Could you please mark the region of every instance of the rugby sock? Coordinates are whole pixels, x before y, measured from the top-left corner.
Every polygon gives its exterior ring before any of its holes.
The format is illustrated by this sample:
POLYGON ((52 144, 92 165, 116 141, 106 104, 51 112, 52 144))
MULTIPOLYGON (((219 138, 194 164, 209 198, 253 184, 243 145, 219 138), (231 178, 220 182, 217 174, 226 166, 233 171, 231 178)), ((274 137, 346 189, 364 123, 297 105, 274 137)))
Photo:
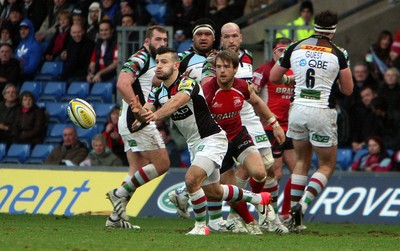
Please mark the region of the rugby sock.
POLYGON ((200 188, 199 190, 191 194, 189 192, 189 198, 192 204, 194 214, 196 223, 204 223, 205 225, 206 219, 206 214, 207 200, 204 192, 203 189, 200 188))
POLYGON ((247 204, 246 202, 242 201, 239 204, 235 205, 231 205, 231 210, 233 209, 244 221, 247 224, 254 221, 254 218, 248 209, 247 204))
POLYGON ((328 181, 327 177, 321 173, 317 172, 315 172, 311 177, 306 190, 305 193, 300 201, 302 208, 303 213, 304 213, 314 198, 318 196, 319 193, 323 190, 326 185, 328 181))
POLYGON ((262 200, 261 194, 257 194, 244 189, 238 188, 237 186, 231 185, 220 185, 223 190, 223 195, 221 200, 230 201, 242 201, 249 202, 256 205, 260 204, 262 200))
POLYGON ((307 176, 295 174, 292 174, 291 177, 291 207, 295 206, 300 200, 304 193, 305 188, 307 183, 307 176))
POLYGON ((283 215, 285 216, 290 214, 290 209, 291 209, 290 205, 291 197, 291 179, 290 177, 286 183, 284 190, 284 195, 282 204, 282 208, 281 215, 283 215))
POLYGON ((222 201, 216 201, 207 199, 207 207, 210 221, 220 221, 222 217, 222 201))
POLYGON ((144 166, 134 173, 133 177, 129 180, 126 180, 126 183, 117 189, 116 194, 117 196, 122 197, 126 197, 133 194, 136 189, 141 186, 155 178, 159 176, 157 171, 153 164, 149 164, 145 166, 144 166))
POLYGON ((250 185, 252 189, 252 192, 257 193, 263 192, 262 191, 267 178, 267 176, 266 175, 263 179, 259 180, 255 179, 252 177, 250 179, 250 185))
POLYGON ((265 183, 263 191, 269 192, 271 195, 271 201, 270 203, 276 213, 278 212, 278 190, 279 188, 277 180, 274 178, 270 178, 268 179, 267 179, 266 183, 265 183))
POLYGON ((237 186, 240 188, 244 188, 242 189, 246 188, 248 180, 249 179, 245 180, 244 180, 236 176, 237 186))

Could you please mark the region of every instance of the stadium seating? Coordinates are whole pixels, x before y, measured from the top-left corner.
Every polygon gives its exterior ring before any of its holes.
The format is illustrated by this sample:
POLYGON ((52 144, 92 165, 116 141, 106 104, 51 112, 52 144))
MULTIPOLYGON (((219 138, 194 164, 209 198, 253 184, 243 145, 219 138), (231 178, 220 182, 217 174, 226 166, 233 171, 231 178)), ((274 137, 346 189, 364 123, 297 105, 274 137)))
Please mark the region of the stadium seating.
POLYGON ((113 101, 113 96, 114 84, 111 82, 97 82, 99 83, 94 83, 88 96, 86 99, 87 102, 92 103, 96 102, 107 103, 112 103, 113 101))
POLYGON ((190 154, 187 148, 180 151, 181 158, 181 162, 183 167, 189 167, 191 164, 190 154))
POLYGON ((49 124, 46 137, 44 143, 47 144, 55 143, 59 143, 63 141, 63 132, 66 127, 68 127, 68 124, 64 123, 57 123, 55 124, 49 124))
POLYGON ((20 90, 20 94, 21 93, 25 91, 28 91, 32 93, 34 97, 34 100, 37 101, 43 90, 43 86, 44 86, 43 82, 39 81, 25 81, 22 85, 20 90))
POLYGON ((35 78, 35 80, 57 80, 57 78, 61 75, 63 67, 63 61, 45 61, 42 66, 40 72, 35 78))
POLYGON ((53 150, 54 146, 53 144, 37 144, 33 149, 31 154, 29 158, 25 163, 30 164, 43 164, 45 160, 51 151, 53 150))
POLYGON ((58 102, 48 102, 46 103, 45 104, 45 108, 48 114, 48 118, 50 123, 62 123, 66 122, 68 116, 67 115, 67 109, 68 103, 58 102))
POLYGON ((65 95, 62 97, 60 101, 63 101, 68 102, 72 99, 75 98, 79 98, 84 99, 88 96, 90 87, 90 84, 86 82, 72 82, 70 83, 65 95))
POLYGON ((358 150, 354 155, 352 162, 353 162, 357 161, 360 157, 368 153, 368 149, 366 148, 362 148, 358 150))
POLYGON ((150 3, 146 5, 146 9, 150 14, 156 23, 163 25, 165 24, 165 19, 167 11, 167 7, 166 4, 160 3, 150 3))
POLYGON ((40 102, 58 102, 64 94, 65 94, 66 90, 67 83, 62 81, 50 81, 48 82, 47 82, 42 93, 37 101, 40 102))
POLYGON ((7 163, 15 163, 20 164, 25 163, 25 162, 28 158, 30 155, 31 145, 29 144, 11 144, 7 152, 7 154, 5 158, 4 158, 2 162, 7 163))
POLYGON ((78 139, 83 143, 89 148, 91 148, 91 142, 94 135, 98 133, 98 126, 97 124, 91 128, 87 129, 85 129, 78 127, 76 128, 78 139))
POLYGON ((6 149, 7 151, 6 147, 6 144, 0 144, 0 163, 6 156, 6 149))
POLYGON ((337 152, 336 169, 339 170, 349 170, 347 169, 351 166, 353 158, 353 150, 350 148, 338 148, 337 152))
POLYGON ((93 103, 93 107, 96 113, 96 122, 104 123, 107 122, 109 115, 109 114, 111 111, 115 106, 115 104, 113 103, 93 103))

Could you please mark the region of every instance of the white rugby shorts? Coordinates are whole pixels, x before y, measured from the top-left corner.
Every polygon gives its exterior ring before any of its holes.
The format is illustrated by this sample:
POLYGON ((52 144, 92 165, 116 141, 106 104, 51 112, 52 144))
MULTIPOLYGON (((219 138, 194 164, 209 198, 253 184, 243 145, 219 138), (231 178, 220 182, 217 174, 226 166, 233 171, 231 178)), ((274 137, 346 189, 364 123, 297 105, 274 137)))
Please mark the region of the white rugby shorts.
POLYGON ((166 147, 163 141, 162 137, 160 133, 157 129, 155 124, 152 123, 138 131, 130 134, 125 135, 121 135, 122 139, 124 143, 124 148, 125 152, 129 150, 133 152, 137 152, 155 150, 166 147))
POLYGON ((337 145, 337 113, 336 109, 324 108, 319 108, 297 104, 293 104, 290 109, 289 114, 289 122, 287 134, 287 137, 297 140, 309 140, 313 146, 322 147, 329 147, 337 145))

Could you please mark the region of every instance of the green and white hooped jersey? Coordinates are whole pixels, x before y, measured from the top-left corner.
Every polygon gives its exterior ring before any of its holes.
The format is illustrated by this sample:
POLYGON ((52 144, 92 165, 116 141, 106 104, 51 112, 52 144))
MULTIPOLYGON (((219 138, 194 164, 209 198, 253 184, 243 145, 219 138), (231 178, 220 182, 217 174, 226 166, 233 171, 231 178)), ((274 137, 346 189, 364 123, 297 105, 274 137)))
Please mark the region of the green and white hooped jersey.
POLYGON ((336 106, 335 101, 332 95, 332 87, 335 83, 339 75, 340 70, 347 68, 350 64, 348 58, 347 51, 336 46, 325 36, 314 35, 306 39, 294 43, 290 45, 278 61, 278 64, 287 69, 291 68, 295 77, 294 104, 300 104, 308 106, 323 108, 332 108, 336 106))

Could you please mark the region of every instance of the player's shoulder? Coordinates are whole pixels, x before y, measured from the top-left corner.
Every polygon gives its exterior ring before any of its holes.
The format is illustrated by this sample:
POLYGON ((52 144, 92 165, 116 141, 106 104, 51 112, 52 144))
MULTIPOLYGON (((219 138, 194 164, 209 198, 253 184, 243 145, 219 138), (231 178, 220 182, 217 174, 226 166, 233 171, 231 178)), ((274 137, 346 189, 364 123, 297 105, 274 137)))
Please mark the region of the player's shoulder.
POLYGON ((149 59, 151 56, 148 52, 143 46, 142 48, 130 56, 129 60, 132 61, 145 61, 149 60, 149 59))
POLYGON ((179 89, 184 89, 193 88, 193 86, 197 84, 196 80, 187 76, 182 75, 180 78, 178 86, 179 89))

